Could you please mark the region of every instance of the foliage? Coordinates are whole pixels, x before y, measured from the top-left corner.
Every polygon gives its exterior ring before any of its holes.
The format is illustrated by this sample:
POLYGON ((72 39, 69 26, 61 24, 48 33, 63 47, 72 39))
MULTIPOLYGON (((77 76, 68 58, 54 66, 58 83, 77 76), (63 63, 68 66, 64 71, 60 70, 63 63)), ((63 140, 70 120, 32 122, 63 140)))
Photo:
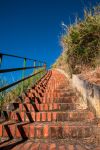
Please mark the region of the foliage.
POLYGON ((98 6, 93 9, 94 10, 86 11, 85 9, 84 14, 84 19, 83 21, 79 20, 74 24, 66 28, 66 32, 61 38, 61 44, 63 48, 63 52, 59 58, 57 60, 53 66, 54 67, 59 67, 63 65, 67 65, 69 68, 71 74, 74 73, 80 73, 86 68, 94 68, 99 65, 100 65, 100 7, 98 4, 98 6))
MULTIPOLYGON (((44 71, 40 73, 22 82, 17 85, 11 89, 8 90, 10 91, 5 91, 0 93, 0 108, 2 108, 2 106, 6 105, 10 102, 11 102, 15 101, 17 97, 18 97, 29 88, 33 86, 45 73, 45 71, 44 71)), ((35 69, 35 72, 34 73, 38 72, 43 70, 45 68, 40 68, 42 69, 35 69)), ((6 85, 4 81, 2 80, 1 82, 3 83, 1 87, 6 85)))

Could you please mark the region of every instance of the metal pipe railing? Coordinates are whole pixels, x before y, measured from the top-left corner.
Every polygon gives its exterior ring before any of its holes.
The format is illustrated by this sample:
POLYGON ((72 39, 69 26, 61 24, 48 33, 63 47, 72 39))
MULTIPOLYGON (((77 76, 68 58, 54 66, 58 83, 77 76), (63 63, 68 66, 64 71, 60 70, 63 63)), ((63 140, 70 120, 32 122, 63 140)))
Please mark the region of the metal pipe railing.
POLYGON ((29 76, 17 81, 13 83, 8 85, 1 88, 0 87, 0 92, 2 92, 8 89, 9 88, 10 88, 18 84, 19 83, 28 79, 44 71, 43 69, 42 71, 40 71, 29 76))
POLYGON ((2 63, 3 56, 12 57, 19 58, 24 60, 24 64, 23 67, 17 68, 2 69, 0 69, 0 73, 6 73, 15 71, 19 71, 22 70, 23 71, 22 74, 22 79, 10 84, 0 88, 0 92, 1 92, 8 89, 9 88, 16 85, 17 84, 26 80, 44 71, 45 69, 46 71, 46 63, 42 61, 35 60, 30 58, 22 57, 10 54, 8 54, 0 53, 0 66, 2 63), (33 74, 26 77, 24 77, 25 75, 25 70, 32 69, 36 69, 37 68, 43 68, 42 71, 37 72, 33 71, 35 72, 33 74), (27 67, 26 66, 26 61, 29 60, 33 61, 33 66, 27 67), (40 63, 39 64, 39 65, 36 66, 36 62, 40 63))
POLYGON ((0 73, 4 73, 16 71, 25 70, 37 68, 40 68, 44 66, 32 66, 34 67, 29 67, 17 68, 5 69, 0 70, 0 73))
POLYGON ((22 59, 30 60, 42 63, 46 63, 44 61, 36 60, 31 58, 23 57, 15 55, 2 53, 0 51, 0 56, 3 56, 14 57, 22 59))

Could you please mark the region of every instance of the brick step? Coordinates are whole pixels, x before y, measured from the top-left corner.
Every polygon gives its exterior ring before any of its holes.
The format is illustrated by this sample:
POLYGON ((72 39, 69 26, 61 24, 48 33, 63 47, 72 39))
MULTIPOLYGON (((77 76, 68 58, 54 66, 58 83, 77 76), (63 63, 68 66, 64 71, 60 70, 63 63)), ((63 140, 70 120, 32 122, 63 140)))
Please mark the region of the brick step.
POLYGON ((40 103, 38 104, 45 103, 71 103, 76 102, 77 98, 76 96, 64 97, 63 96, 59 97, 55 97, 51 95, 52 96, 45 95, 42 97, 37 97, 33 98, 35 97, 32 98, 28 97, 22 98, 20 99, 19 97, 18 102, 31 103, 38 103, 36 104, 40 103))
POLYGON ((76 97, 61 97, 57 98, 59 97, 48 96, 44 96, 41 100, 41 103, 72 103, 76 102, 76 97))
POLYGON ((13 138, 20 138, 27 139, 25 138, 40 139, 56 139, 77 138, 84 138, 91 137, 95 132, 95 127, 87 125, 71 125, 67 122, 68 123, 54 123, 48 124, 40 123, 42 124, 29 123, 17 124, 19 123, 13 124, 1 124, 0 127, 0 137, 1 137, 7 138, 5 137, 13 138))
MULTIPOLYGON (((39 143, 41 142, 37 143, 35 143, 37 142, 33 143, 29 142, 31 143, 27 143, 23 145, 21 145, 21 149, 22 150, 23 150, 24 147, 24 150, 30 150, 28 149, 33 150, 87 150, 87 148, 83 148, 87 146, 83 146, 78 144, 73 144, 73 146, 71 142, 71 144, 66 144, 62 143, 64 144, 58 144, 57 142, 57 144, 53 142, 51 143, 39 143)), ((100 147, 96 147, 98 148, 94 148, 93 150, 100 150, 100 147)), ((14 150, 18 150, 20 147, 16 147, 16 149, 11 149, 14 150)), ((89 146, 92 147, 94 146, 89 146)))
POLYGON ((10 112, 4 111, 4 116, 6 120, 8 116, 8 119, 15 121, 20 121, 18 122, 25 121, 32 122, 36 121, 38 122, 42 122, 49 121, 47 122, 56 121, 81 121, 86 120, 87 122, 89 121, 93 121, 94 117, 93 113, 91 112, 85 111, 87 112, 73 111, 65 112, 61 111, 60 113, 60 111, 48 112, 32 112, 16 111, 10 112), (7 117, 5 115, 6 113, 7 117))
POLYGON ((50 92, 45 94, 44 93, 43 97, 48 99, 49 98, 53 99, 66 98, 67 101, 68 99, 76 101, 77 97, 74 95, 69 95, 66 93, 62 93, 64 94, 56 93, 54 94, 50 92))
POLYGON ((59 86, 54 86, 56 85, 52 86, 53 85, 48 84, 46 88, 46 91, 53 91, 58 93, 59 92, 68 92, 66 93, 71 92, 73 95, 74 90, 73 92, 73 89, 67 86, 63 87, 64 88, 59 88, 59 86), (52 88, 49 87, 51 86, 52 88))
POLYGON ((74 90, 70 90, 66 88, 66 90, 64 89, 58 90, 60 89, 57 90, 56 88, 55 90, 51 89, 50 90, 50 86, 49 89, 46 88, 45 92, 48 93, 50 92, 54 94, 55 95, 56 94, 61 95, 62 94, 66 94, 68 96, 72 95, 73 97, 75 94, 76 93, 72 91, 74 90))
MULTIPOLYGON (((55 84, 53 89, 55 89, 54 92, 63 92, 61 91, 68 92, 73 92, 73 89, 67 86, 65 86, 62 88, 60 88, 59 84, 58 86, 56 85, 55 87, 55 84)), ((52 88, 48 88, 53 85, 48 84, 46 90, 47 91, 49 90, 53 91, 52 88)))
MULTIPOLYGON (((65 142, 63 141, 55 142, 54 141, 50 142, 34 141, 32 140, 23 141, 25 140, 11 140, 3 144, 0 144, 0 148, 3 150, 5 150, 10 147, 10 149, 15 150, 20 150, 18 149, 23 150, 87 150, 86 145, 85 146, 80 143, 79 145, 77 142, 73 144, 70 142, 69 143, 65 141, 65 142), (15 147, 13 146, 14 144, 15 146, 15 147)), ((100 147, 96 147, 92 150, 100 150, 100 147)), ((94 146, 89 146, 92 147, 94 146)))
POLYGON ((11 111, 12 109, 12 111, 17 109, 21 111, 29 112, 30 111, 31 112, 32 111, 36 112, 41 111, 57 111, 61 110, 59 111, 75 110, 77 105, 78 106, 80 105, 78 103, 74 104, 70 103, 42 103, 44 104, 32 103, 33 104, 29 103, 10 103, 8 107, 7 105, 7 107, 2 109, 3 110, 7 110, 11 111))
POLYGON ((35 98, 30 96, 30 97, 19 98, 18 101, 19 102, 20 102, 24 103, 22 102, 27 103, 36 103, 39 104, 37 103, 41 104, 42 102, 43 97, 38 97, 40 96, 35 97, 35 98))

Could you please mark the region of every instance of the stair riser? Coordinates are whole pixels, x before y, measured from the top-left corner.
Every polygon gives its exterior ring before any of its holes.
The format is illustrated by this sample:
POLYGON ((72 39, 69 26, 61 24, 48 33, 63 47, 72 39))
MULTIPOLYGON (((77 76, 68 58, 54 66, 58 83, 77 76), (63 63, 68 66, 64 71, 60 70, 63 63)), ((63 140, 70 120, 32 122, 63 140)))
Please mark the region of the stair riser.
POLYGON ((38 121, 36 122, 41 122, 45 121, 43 122, 60 121, 84 121, 82 120, 92 121, 94 118, 94 116, 89 116, 92 114, 87 113, 83 113, 67 112, 37 112, 39 113, 31 112, 32 113, 28 112, 30 113, 22 112, 17 112, 19 113, 14 112, 10 112, 9 114, 8 112, 8 117, 10 120, 22 122, 23 121, 27 122, 25 121, 31 122, 38 121))
POLYGON ((71 99, 66 98, 68 99, 64 98, 59 98, 47 97, 43 97, 42 102, 43 104, 48 103, 63 103, 61 104, 65 103, 68 103, 73 104, 71 103, 75 101, 71 99))
POLYGON ((40 103, 49 103, 47 102, 52 103, 72 103, 76 101, 76 97, 66 97, 62 96, 58 97, 54 96, 52 94, 50 95, 46 95, 43 97, 37 96, 39 99, 39 101, 38 100, 36 97, 34 100, 34 96, 25 97, 24 100, 25 103, 31 103, 29 102, 37 103, 38 105, 39 102, 40 100, 40 103))
POLYGON ((25 112, 29 111, 32 112, 32 111, 36 112, 37 111, 61 111, 59 110, 63 111, 66 110, 64 111, 71 110, 75 109, 75 105, 68 103, 70 104, 60 104, 56 103, 48 104, 29 104, 25 103, 27 104, 16 104, 18 105, 14 104, 12 106, 13 109, 17 109, 17 108, 21 111, 27 111, 25 112))
POLYGON ((61 126, 57 125, 59 126, 55 126, 51 125, 53 126, 43 125, 45 126, 39 125, 35 126, 31 124, 26 124, 28 125, 19 126, 13 125, 3 126, 2 133, 1 132, 0 136, 7 137, 22 138, 29 137, 27 138, 42 139, 57 139, 74 138, 83 138, 90 137, 93 133, 93 132, 92 128, 88 127, 81 126, 77 127, 73 126, 61 126))

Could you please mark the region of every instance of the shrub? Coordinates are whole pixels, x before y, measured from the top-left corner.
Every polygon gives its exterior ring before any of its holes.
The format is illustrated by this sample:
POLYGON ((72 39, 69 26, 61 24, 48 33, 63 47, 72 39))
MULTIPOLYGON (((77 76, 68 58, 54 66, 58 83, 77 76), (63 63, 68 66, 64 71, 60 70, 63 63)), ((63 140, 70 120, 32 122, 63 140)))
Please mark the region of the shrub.
POLYGON ((100 65, 100 7, 98 4, 98 6, 93 9, 94 10, 86 11, 85 9, 84 14, 84 19, 83 21, 79 20, 74 24, 66 28, 66 31, 64 35, 62 35, 61 40, 61 44, 63 48, 63 52, 61 56, 60 57, 62 58, 58 58, 58 59, 55 64, 56 67, 58 67, 67 63, 71 74, 74 73, 80 73, 86 68, 94 68, 99 65, 100 65))

